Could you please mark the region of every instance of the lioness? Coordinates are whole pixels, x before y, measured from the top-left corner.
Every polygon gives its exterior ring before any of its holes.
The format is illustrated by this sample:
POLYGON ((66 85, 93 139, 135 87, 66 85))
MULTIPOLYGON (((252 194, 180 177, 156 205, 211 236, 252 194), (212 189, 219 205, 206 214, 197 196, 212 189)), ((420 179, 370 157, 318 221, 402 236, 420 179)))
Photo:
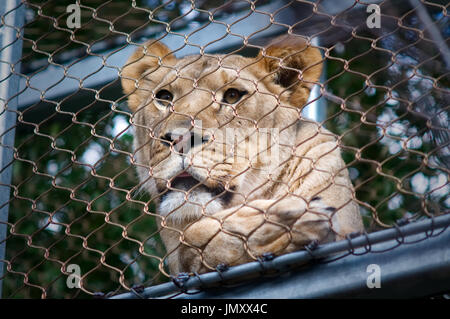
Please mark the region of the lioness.
POLYGON ((253 58, 236 55, 198 55, 177 59, 165 45, 155 41, 148 41, 132 55, 122 70, 122 85, 133 113, 135 162, 141 183, 157 205, 157 212, 161 218, 160 233, 167 250, 167 261, 171 273, 212 271, 219 264, 235 265, 255 260, 265 253, 282 254, 301 249, 311 242, 323 243, 343 238, 346 234, 362 231, 363 226, 349 176, 334 135, 315 122, 302 118, 301 109, 306 104, 312 87, 319 79, 322 67, 321 52, 300 38, 288 37, 274 42, 253 58), (267 147, 259 147, 250 137, 252 133, 261 134, 264 128, 268 139, 267 147), (233 134, 224 134, 227 129, 233 134))

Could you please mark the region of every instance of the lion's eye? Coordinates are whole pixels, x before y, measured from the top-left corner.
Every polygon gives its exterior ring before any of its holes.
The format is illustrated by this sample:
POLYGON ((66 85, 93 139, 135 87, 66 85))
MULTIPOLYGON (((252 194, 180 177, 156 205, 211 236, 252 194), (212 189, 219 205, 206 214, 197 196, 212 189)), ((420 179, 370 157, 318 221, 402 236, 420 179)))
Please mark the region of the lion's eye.
POLYGON ((165 107, 168 107, 173 99, 173 95, 167 90, 163 89, 163 90, 158 91, 155 96, 158 104, 159 104, 165 107))
POLYGON ((223 102, 224 102, 228 104, 234 104, 238 102, 247 92, 245 91, 238 91, 240 90, 233 88, 229 88, 231 89, 226 90, 223 97, 223 102))

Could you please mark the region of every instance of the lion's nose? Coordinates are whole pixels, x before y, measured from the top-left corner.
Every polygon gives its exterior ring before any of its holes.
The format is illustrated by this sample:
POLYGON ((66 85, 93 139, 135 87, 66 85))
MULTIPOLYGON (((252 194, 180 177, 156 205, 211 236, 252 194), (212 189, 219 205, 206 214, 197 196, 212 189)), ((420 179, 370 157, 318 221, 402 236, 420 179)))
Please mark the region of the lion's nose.
POLYGON ((210 140, 210 136, 202 136, 193 132, 188 132, 184 134, 167 133, 160 137, 164 144, 168 146, 173 145, 177 151, 182 153, 188 151, 189 149, 207 142, 210 140))

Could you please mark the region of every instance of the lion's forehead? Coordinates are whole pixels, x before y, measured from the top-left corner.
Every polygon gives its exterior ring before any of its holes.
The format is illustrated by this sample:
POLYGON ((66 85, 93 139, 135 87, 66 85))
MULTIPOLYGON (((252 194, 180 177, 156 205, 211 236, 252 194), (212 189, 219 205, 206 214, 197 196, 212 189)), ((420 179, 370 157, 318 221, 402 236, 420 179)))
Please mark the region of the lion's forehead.
POLYGON ((161 87, 164 85, 196 87, 207 88, 213 90, 221 89, 225 85, 234 83, 237 81, 252 83, 256 78, 252 68, 248 67, 249 63, 247 58, 235 55, 227 56, 215 55, 217 56, 190 56, 179 60, 177 64, 161 73, 162 78, 160 82, 161 87))

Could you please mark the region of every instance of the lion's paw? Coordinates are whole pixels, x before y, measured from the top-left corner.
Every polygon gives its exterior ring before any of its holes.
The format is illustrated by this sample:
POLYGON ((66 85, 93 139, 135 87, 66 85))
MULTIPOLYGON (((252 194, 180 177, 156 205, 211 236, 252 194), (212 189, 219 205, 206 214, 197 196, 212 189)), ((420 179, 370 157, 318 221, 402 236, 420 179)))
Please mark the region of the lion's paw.
POLYGON ((334 233, 332 229, 332 218, 336 209, 328 205, 319 197, 311 199, 308 203, 300 199, 293 199, 276 202, 266 210, 264 223, 248 237, 248 246, 253 255, 262 255, 266 252, 274 252, 278 255, 289 251, 293 251, 301 249, 312 242, 322 243, 334 240, 334 233))

